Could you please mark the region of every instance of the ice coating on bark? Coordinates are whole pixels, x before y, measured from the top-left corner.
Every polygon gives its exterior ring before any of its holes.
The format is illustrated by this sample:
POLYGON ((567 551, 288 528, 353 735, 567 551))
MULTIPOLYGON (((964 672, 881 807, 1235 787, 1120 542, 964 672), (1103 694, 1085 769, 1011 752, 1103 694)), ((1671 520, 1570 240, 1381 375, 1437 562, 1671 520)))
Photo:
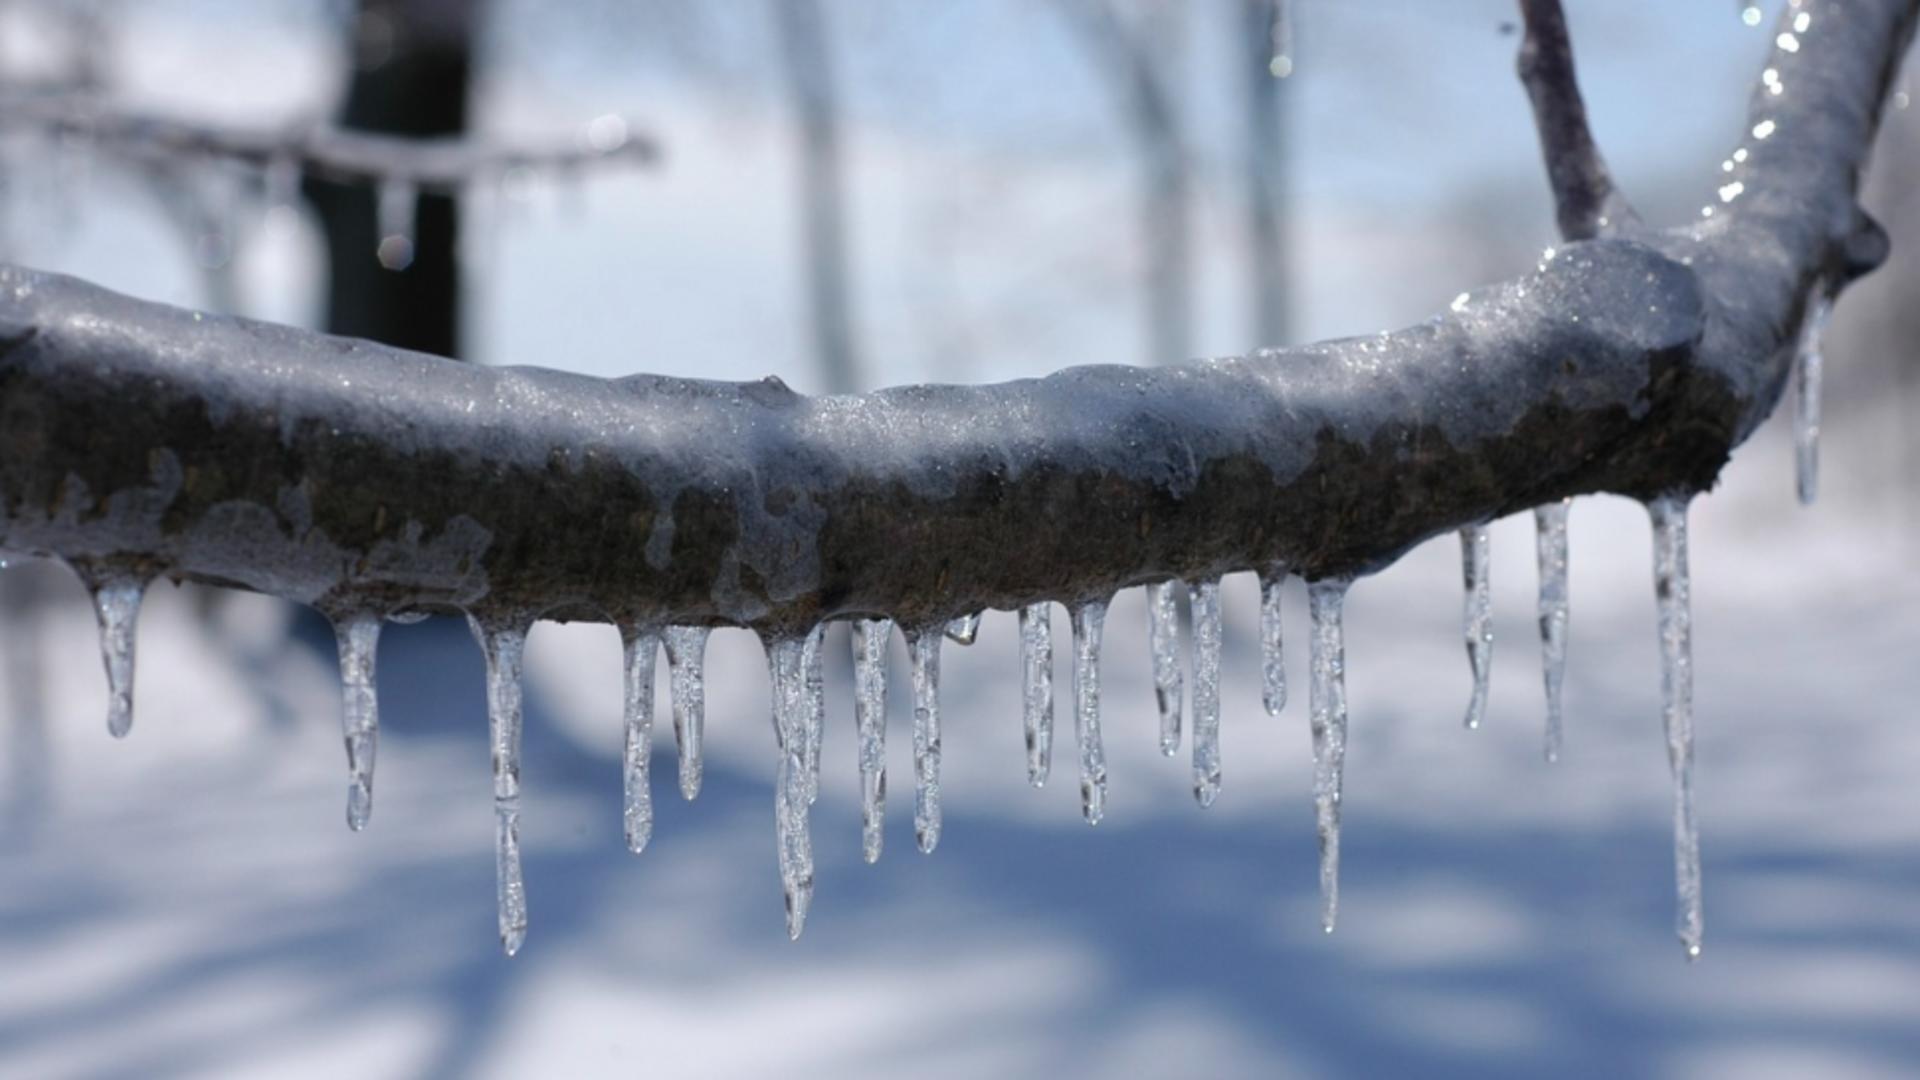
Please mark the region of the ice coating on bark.
POLYGON ((1147 589, 1151 667, 1159 719, 1159 744, 1163 755, 1172 756, 1177 752, 1181 735, 1181 718, 1183 691, 1183 678, 1178 651, 1179 642, 1177 592, 1181 584, 1175 580, 1149 585, 1147 589))
POLYGON ((1483 524, 1460 529, 1465 597, 1463 622, 1466 650, 1470 660, 1473 682, 1469 706, 1464 722, 1468 729, 1477 729, 1484 719, 1489 689, 1492 640, 1492 611, 1490 577, 1490 529, 1483 524))
POLYGON ((1571 500, 1561 500, 1535 509, 1536 537, 1539 580, 1538 620, 1542 645, 1543 675, 1546 703, 1545 757, 1549 762, 1558 761, 1563 743, 1563 690, 1569 617, 1568 519, 1571 500))
POLYGON ((1038 789, 1044 785, 1050 773, 1053 714, 1052 676, 1053 660, 1049 606, 1045 601, 1021 607, 1018 616, 1022 659, 1023 723, 1029 783, 1038 789))
POLYGON ((651 836, 653 820, 649 772, 654 704, 654 670, 660 635, 649 629, 628 626, 623 633, 624 670, 623 817, 624 832, 628 849, 635 854, 642 852, 651 836))
POLYGON ((1347 730, 1347 712, 1344 679, 1343 605, 1349 582, 1338 578, 1309 583, 1309 599, 1312 630, 1310 664, 1310 721, 1314 764, 1313 783, 1319 851, 1319 880, 1322 902, 1322 929, 1331 933, 1337 917, 1340 850, 1341 797, 1347 730))
POLYGON ((1269 716, 1278 716, 1286 704, 1287 688, 1283 655, 1282 594, 1287 572, 1284 567, 1272 567, 1260 575, 1261 604, 1260 623, 1263 706, 1269 716))
POLYGON ((1073 683, 1075 703, 1075 729, 1079 763, 1083 815, 1089 824, 1098 824, 1104 813, 1107 779, 1100 720, 1099 689, 1099 657, 1107 600, 1082 602, 1071 609, 1074 657, 1073 683))
POLYGON ((700 791, 703 775, 704 689, 704 655, 710 631, 706 626, 668 626, 663 639, 669 666, 669 690, 674 732, 678 756, 678 776, 680 791, 685 799, 692 800, 700 791))
POLYGON ((886 651, 895 626, 891 620, 857 620, 853 625, 854 685, 862 800, 862 852, 866 862, 875 863, 882 853, 884 812, 886 797, 886 716, 887 674, 886 651))
POLYGON ((522 947, 529 925, 519 840, 520 786, 520 754, 522 723, 522 671, 526 630, 517 624, 487 622, 470 615, 470 625, 485 654, 496 832, 495 844, 498 928, 503 950, 510 957, 522 947))
POLYGON ((814 884, 814 869, 810 838, 807 751, 808 709, 804 659, 805 639, 782 638, 766 646, 772 683, 773 721, 779 755, 775 794, 776 845, 789 937, 797 940, 804 928, 814 884))
POLYGON ((1654 569, 1660 647, 1663 664, 1663 719, 1674 792, 1673 830, 1676 877, 1676 931, 1690 960, 1700 956, 1703 932, 1700 854, 1693 791, 1693 714, 1690 580, 1688 565, 1687 497, 1669 495, 1648 503, 1653 529, 1654 569))
POLYGON ((911 660, 914 704, 913 740, 916 787, 914 828, 917 846, 924 853, 931 853, 938 844, 941 826, 940 787, 941 744, 939 704, 939 684, 941 631, 935 628, 912 632, 907 636, 911 660))
POLYGON ((1200 581, 1191 587, 1193 696, 1192 743, 1192 778, 1194 796, 1202 807, 1211 806, 1218 794, 1221 782, 1221 757, 1219 739, 1220 713, 1219 677, 1222 641, 1222 621, 1218 578, 1200 581))
POLYGON ((378 732, 378 710, 375 678, 377 646, 383 619, 375 613, 362 611, 334 619, 342 687, 342 729, 349 770, 346 816, 349 827, 356 831, 365 829, 371 812, 378 732))

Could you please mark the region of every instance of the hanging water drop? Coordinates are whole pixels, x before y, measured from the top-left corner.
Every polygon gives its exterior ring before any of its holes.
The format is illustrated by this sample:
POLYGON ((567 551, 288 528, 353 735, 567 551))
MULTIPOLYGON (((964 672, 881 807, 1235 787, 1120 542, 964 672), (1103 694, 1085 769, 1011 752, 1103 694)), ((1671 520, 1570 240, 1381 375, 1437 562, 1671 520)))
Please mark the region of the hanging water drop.
POLYGON ((136 576, 75 565, 89 592, 98 622, 103 661, 108 681, 108 730, 115 738, 123 738, 129 733, 133 719, 132 706, 136 624, 145 589, 145 581, 136 576))
POLYGON ((1178 750, 1181 734, 1183 679, 1178 653, 1178 612, 1177 597, 1178 581, 1168 581, 1147 586, 1152 675, 1160 722, 1159 733, 1161 753, 1172 757, 1178 750))
POLYGON ((1089 824, 1098 824, 1103 817, 1107 780, 1100 723, 1099 688, 1099 654, 1107 601, 1086 601, 1071 610, 1074 656, 1075 729, 1079 761, 1083 815, 1089 824))
POLYGON ((818 800, 821 753, 825 723, 824 679, 822 650, 826 623, 816 625, 804 639, 802 661, 805 711, 803 715, 805 740, 806 787, 808 805, 818 800))
POLYGON ((653 822, 650 782, 651 735, 654 712, 654 672, 656 655, 659 648, 659 635, 649 628, 623 627, 623 655, 624 671, 623 818, 625 838, 629 851, 641 854, 650 839, 653 822))
POLYGON ((1821 288, 1816 293, 1805 317, 1797 343, 1795 411, 1796 475, 1798 499, 1804 505, 1811 505, 1817 497, 1818 465, 1818 443, 1820 431, 1822 378, 1824 364, 1823 337, 1831 316, 1833 301, 1830 294, 1821 288))
POLYGON ((1191 587, 1193 695, 1192 774, 1194 796, 1202 807, 1211 806, 1218 794, 1221 782, 1219 674, 1222 642, 1222 623, 1218 577, 1200 582, 1191 587))
POLYGON ((377 224, 379 234, 376 253, 380 265, 389 270, 404 270, 412 264, 415 254, 415 225, 419 195, 417 185, 411 180, 389 176, 380 182, 377 189, 377 224))
POLYGON ((1663 671, 1663 718, 1674 788, 1674 847, 1676 878, 1676 930, 1690 960, 1701 952, 1703 922, 1699 844, 1693 797, 1693 713, 1690 590, 1687 545, 1687 496, 1665 496, 1648 503, 1653 529, 1655 587, 1663 671))
POLYGON ((529 924, 519 841, 520 781, 520 752, 522 721, 522 667, 526 630, 518 624, 486 622, 469 615, 470 626, 485 655, 496 828, 496 867, 498 928, 503 950, 510 957, 516 954, 524 942, 529 924))
POLYGON ((1311 583, 1308 588, 1312 633, 1310 652, 1310 721, 1314 767, 1314 793, 1319 851, 1319 881, 1322 903, 1322 927, 1331 933, 1337 917, 1340 846, 1341 799, 1347 731, 1347 712, 1344 673, 1343 607, 1348 581, 1331 579, 1311 583))
POLYGON ((1492 640, 1492 610, 1490 576, 1490 530, 1484 524, 1461 529, 1463 575, 1466 594, 1463 619, 1466 648, 1472 670, 1473 684, 1469 707, 1464 720, 1466 728, 1477 729, 1484 719, 1489 689, 1492 640))
POLYGON ((685 800, 695 799, 701 787, 703 775, 704 688, 703 665, 710 628, 702 626, 669 626, 664 635, 664 647, 669 666, 669 689, 675 739, 678 756, 678 777, 680 790, 685 800))
POLYGON ((1260 576, 1261 603, 1260 631, 1263 686, 1263 706, 1269 716, 1278 716, 1286 704, 1287 688, 1282 646, 1282 589, 1288 573, 1283 566, 1274 566, 1260 576))
POLYGON ((1052 678, 1053 656, 1048 603, 1042 602, 1022 607, 1019 612, 1023 681, 1023 721, 1029 783, 1036 788, 1043 787, 1050 773, 1053 714, 1052 678))
POLYGON ((349 770, 346 816, 350 829, 363 831, 370 817, 378 733, 378 716, 375 678, 377 645, 382 622, 381 616, 361 610, 334 620, 343 692, 343 735, 349 770))
POLYGON ((914 827, 917 845, 922 853, 931 853, 938 843, 941 826, 940 788, 941 740, 938 693, 941 632, 933 628, 908 633, 908 644, 911 661, 914 702, 913 740, 916 786, 914 827))
POLYGON ((887 684, 886 650, 894 628, 891 619, 855 621, 853 631, 855 709, 858 733, 862 800, 862 852, 866 862, 875 863, 882 853, 884 812, 886 796, 886 706, 887 684))
POLYGON ((969 615, 961 616, 950 621, 945 628, 945 634, 949 639, 962 646, 970 646, 975 643, 982 619, 983 613, 977 612, 969 615))
POLYGON ((1269 62, 1269 72, 1276 79, 1287 79, 1294 71, 1291 12, 1289 0, 1271 0, 1272 8, 1270 17, 1271 49, 1271 58, 1269 62))
POLYGON ((1569 616, 1568 561, 1568 519, 1571 499, 1565 499, 1535 508, 1538 573, 1538 617, 1543 659, 1543 677, 1546 700, 1545 758, 1550 762, 1558 761, 1563 743, 1563 713, 1562 704, 1569 616))
POLYGON ((775 799, 777 854, 786 912, 787 931, 791 939, 797 939, 803 930, 812 895, 814 871, 809 828, 809 802, 806 789, 807 717, 803 641, 785 638, 768 646, 768 661, 772 679, 773 720, 779 752, 775 799))

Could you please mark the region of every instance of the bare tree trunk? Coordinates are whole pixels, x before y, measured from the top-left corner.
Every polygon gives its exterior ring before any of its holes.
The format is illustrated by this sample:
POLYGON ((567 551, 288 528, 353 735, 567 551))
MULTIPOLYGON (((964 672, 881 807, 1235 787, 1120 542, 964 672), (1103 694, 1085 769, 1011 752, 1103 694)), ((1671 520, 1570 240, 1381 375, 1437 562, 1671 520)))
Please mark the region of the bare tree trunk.
POLYGON ((850 260, 848 251, 841 136, 832 57, 824 14, 816 0, 772 0, 772 9, 795 113, 807 299, 817 361, 826 392, 845 393, 859 389, 860 367, 852 325, 850 260))

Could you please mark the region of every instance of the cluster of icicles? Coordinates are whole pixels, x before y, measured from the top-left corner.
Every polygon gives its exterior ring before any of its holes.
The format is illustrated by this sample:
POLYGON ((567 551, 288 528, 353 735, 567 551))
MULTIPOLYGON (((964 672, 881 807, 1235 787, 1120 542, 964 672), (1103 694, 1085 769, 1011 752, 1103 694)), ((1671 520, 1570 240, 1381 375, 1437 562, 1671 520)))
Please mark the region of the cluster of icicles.
MULTIPOLYGON (((806 635, 767 643, 778 759, 775 807, 777 850, 790 936, 801 934, 815 880, 808 816, 818 791, 824 725, 823 624, 806 635)), ((691 800, 701 787, 706 626, 625 629, 624 831, 628 847, 637 854, 649 841, 653 818, 649 784, 655 656, 664 647, 681 793, 691 800)), ((1668 750, 1676 787, 1674 819, 1680 935, 1690 957, 1699 953, 1701 929, 1698 849, 1691 792, 1691 655, 1684 497, 1651 502, 1668 750)), ((1337 912, 1342 778, 1347 736, 1342 614, 1348 579, 1308 582, 1311 621, 1309 710, 1323 927, 1331 932, 1337 912)), ((472 619, 472 629, 485 654, 495 805, 499 932, 506 953, 517 953, 527 931, 527 904, 519 844, 522 655, 528 626, 472 619)), ((970 645, 981 621, 975 614, 940 625, 905 629, 912 670, 915 839, 921 852, 933 851, 941 831, 940 647, 943 637, 970 645)), ((346 821, 354 830, 364 828, 370 816, 378 724, 374 660, 382 618, 372 612, 335 615, 343 686, 343 731, 349 769, 346 821)), ((885 795, 886 646, 896 627, 889 619, 855 620, 851 634, 865 860, 880 858, 885 795)), ((1219 675, 1223 632, 1218 577, 1190 584, 1191 772, 1193 793, 1202 807, 1213 803, 1221 784, 1219 675)), ((1106 600, 1071 604, 1074 737, 1083 815, 1091 825, 1103 817, 1107 784, 1099 701, 1099 665, 1106 600)), ((1546 757, 1557 760, 1561 745, 1561 699, 1568 621, 1567 502, 1538 508, 1539 613, 1547 700, 1546 757)), ((109 688, 108 727, 122 737, 131 727, 134 626, 146 582, 76 563, 98 616, 109 688)), ((1053 646, 1046 602, 1018 610, 1027 773, 1036 788, 1050 775, 1053 737, 1053 646)), ((1149 635, 1161 750, 1170 756, 1179 751, 1185 684, 1178 649, 1177 581, 1148 586, 1149 635)), ((1491 655, 1488 529, 1480 524, 1462 529, 1466 643, 1474 680, 1466 725, 1476 727, 1484 717, 1491 655)), ((1261 574, 1260 640, 1265 711, 1277 716, 1288 698, 1281 643, 1282 566, 1261 574)))

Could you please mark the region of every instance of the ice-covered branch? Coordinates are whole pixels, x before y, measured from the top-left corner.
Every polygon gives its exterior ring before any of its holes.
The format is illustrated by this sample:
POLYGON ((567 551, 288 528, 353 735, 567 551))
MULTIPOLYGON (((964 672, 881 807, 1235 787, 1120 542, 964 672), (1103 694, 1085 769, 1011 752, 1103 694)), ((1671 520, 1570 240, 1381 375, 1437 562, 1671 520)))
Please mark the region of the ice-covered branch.
POLYGON ((1576 76, 1566 20, 1559 0, 1519 0, 1526 28, 1517 64, 1519 76, 1528 94, 1556 202, 1558 226, 1566 240, 1593 238, 1613 224, 1627 224, 1634 214, 1615 187, 1603 156, 1592 136, 1576 76))
POLYGON ((403 185, 421 192, 457 193, 466 184, 522 168, 561 174, 611 162, 645 166, 658 160, 658 146, 647 136, 632 129, 626 119, 612 115, 597 118, 574 137, 542 141, 494 142, 465 138, 413 138, 349 130, 326 124, 305 123, 271 127, 244 127, 183 120, 139 113, 84 94, 14 94, 0 98, 0 128, 75 138, 108 151, 138 158, 199 158, 230 161, 271 174, 277 168, 293 178, 305 174, 348 183, 403 185))

